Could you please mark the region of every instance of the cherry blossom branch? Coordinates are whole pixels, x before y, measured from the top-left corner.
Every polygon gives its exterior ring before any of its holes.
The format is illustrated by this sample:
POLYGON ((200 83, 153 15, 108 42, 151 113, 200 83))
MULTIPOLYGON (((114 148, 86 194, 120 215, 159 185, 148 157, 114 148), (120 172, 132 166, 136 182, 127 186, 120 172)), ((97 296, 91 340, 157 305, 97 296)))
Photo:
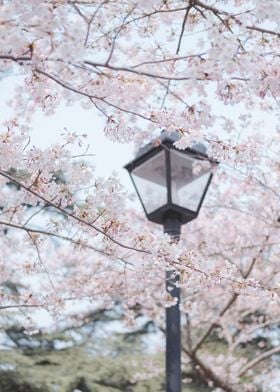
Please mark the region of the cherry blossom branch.
POLYGON ((241 377, 245 375, 248 371, 257 365, 261 362, 275 354, 276 354, 280 352, 280 346, 277 346, 263 353, 252 360, 246 364, 242 370, 239 374, 239 377, 241 377))
POLYGON ((114 108, 126 113, 136 116, 148 121, 153 121, 152 119, 134 111, 126 109, 106 100, 105 98, 96 96, 95 95, 83 92, 83 91, 73 87, 59 79, 55 76, 48 73, 40 69, 36 68, 36 72, 43 75, 48 78, 52 80, 64 88, 77 94, 89 98, 90 100, 95 99, 101 101, 107 105, 114 108))
MULTIPOLYGON (((277 319, 269 320, 259 324, 255 325, 254 326, 250 328, 245 330, 245 332, 246 336, 251 337, 254 332, 259 331, 260 331, 265 328, 268 327, 275 325, 279 325, 280 323, 280 318, 277 319)), ((236 332, 234 338, 235 338, 233 343, 231 347, 232 350, 236 348, 238 346, 243 342, 244 336, 242 333, 242 329, 240 329, 240 330, 236 332)), ((240 318, 241 319, 245 318, 250 312, 246 314, 242 314, 240 318)))
MULTIPOLYGON (((187 81, 195 79, 197 81, 215 81, 210 79, 208 74, 206 72, 204 77, 197 77, 195 78, 187 76, 177 77, 178 76, 166 75, 158 74, 145 71, 137 70, 133 68, 135 66, 128 67, 113 65, 109 65, 105 63, 95 62, 89 60, 85 60, 83 64, 89 65, 93 67, 106 68, 115 71, 125 72, 139 75, 140 76, 145 76, 154 80, 160 79, 170 81, 187 81)), ((233 76, 228 79, 238 81, 247 82, 251 79, 247 78, 238 76, 233 76)))
POLYGON ((46 203, 46 204, 51 206, 63 213, 65 215, 73 219, 78 222, 91 228, 103 235, 117 245, 123 248, 136 251, 141 253, 152 254, 146 250, 133 247, 122 243, 111 236, 96 226, 73 214, 58 205, 55 204, 51 201, 47 199, 42 195, 28 187, 24 184, 18 181, 13 177, 0 169, 0 175, 8 179, 15 184, 21 187, 25 190, 30 193, 46 203))
MULTIPOLYGON (((213 13, 218 17, 218 15, 224 15, 229 17, 234 20, 238 20, 238 24, 242 24, 237 18, 235 15, 219 9, 213 6, 206 4, 199 0, 193 0, 194 5, 200 6, 200 7, 213 13)), ((259 32, 274 35, 280 37, 280 33, 276 32, 272 30, 267 29, 252 25, 253 26, 246 26, 246 29, 250 30, 254 30, 259 32)))
POLYGON ((184 56, 167 58, 165 59, 157 60, 145 61, 135 65, 131 66, 131 68, 136 68, 140 67, 144 65, 148 65, 161 64, 169 62, 175 62, 192 58, 202 58, 206 53, 207 52, 203 52, 201 53, 184 56))
MULTIPOLYGON (((100 68, 108 69, 112 71, 124 72, 138 75, 139 76, 145 76, 154 80, 179 81, 186 81, 193 80, 193 77, 187 76, 181 76, 183 77, 176 76, 159 74, 141 70, 136 69, 139 65, 137 64, 130 67, 120 66, 110 64, 106 63, 95 62, 90 60, 85 60, 83 63, 97 69, 100 68)), ((80 95, 82 95, 88 98, 93 98, 102 101, 108 105, 119 109, 120 110, 143 118, 143 119, 151 121, 151 119, 146 117, 142 115, 117 106, 108 101, 104 98, 96 96, 92 94, 86 93, 71 86, 59 79, 55 76, 50 74, 42 69, 36 68, 34 71, 43 75, 51 79, 62 86, 62 87, 80 95)), ((32 60, 28 58, 19 58, 7 55, 3 55, 1 59, 12 60, 17 62, 21 59, 21 61, 28 61, 32 60)), ((245 82, 249 81, 251 79, 247 78, 238 76, 234 76, 229 79, 234 80, 245 82)), ((206 73, 204 77, 196 77, 195 80, 200 81, 211 81, 211 80, 206 73)), ((79 66, 78 65, 70 63, 72 66, 79 66)), ((88 69, 83 70, 90 72, 92 71, 88 69)), ((174 57, 174 61, 176 61, 176 57, 174 57)), ((55 60, 61 62, 63 60, 55 60)), ((167 60, 171 62, 171 59, 167 60)), ((46 60, 49 61, 54 61, 52 60, 46 60)), ((197 55, 192 56, 196 57, 197 55)))
POLYGON ((200 375, 207 383, 208 385, 208 381, 211 380, 217 388, 221 388, 223 391, 228 392, 238 392, 230 386, 229 387, 228 383, 224 380, 218 375, 208 366, 204 363, 202 359, 197 356, 193 351, 189 351, 183 347, 183 352, 185 352, 194 364, 200 375))
MULTIPOLYGON (((193 79, 190 77, 180 77, 157 74, 155 74, 150 72, 138 70, 132 67, 127 67, 110 65, 105 63, 94 62, 89 60, 86 60, 83 62, 87 65, 93 66, 94 67, 107 68, 114 71, 118 71, 130 73, 135 74, 141 76, 146 76, 153 79, 160 79, 170 81, 168 80, 181 81, 185 81, 193 79)), ((196 80, 200 81, 204 81, 207 79, 205 78, 196 78, 196 80)))
MULTIPOLYGON (((201 347, 205 341, 212 332, 213 330, 217 325, 217 321, 215 320, 216 321, 212 322, 208 329, 200 339, 193 350, 193 353, 196 353, 201 347)), ((235 293, 232 296, 223 308, 219 313, 217 319, 222 317, 230 308, 235 302, 239 296, 239 294, 235 293)), ((249 276, 253 269, 257 260, 262 254, 264 250, 263 246, 259 251, 257 255, 253 259, 247 271, 246 272, 242 277, 246 280, 249 276)), ((269 236, 266 236, 265 240, 265 244, 269 239, 269 236)))
MULTIPOLYGON (((11 222, 1 221, 0 220, 0 225, 4 225, 5 226, 10 227, 24 231, 30 234, 31 233, 43 235, 57 238, 71 243, 81 247, 84 248, 92 250, 95 252, 99 253, 111 259, 112 259, 112 254, 108 253, 101 249, 95 247, 82 240, 75 240, 74 238, 51 232, 39 229, 36 229, 16 224, 11 222)), ((116 261, 120 261, 126 265, 127 264, 131 265, 133 264, 121 258, 117 258, 116 261)))

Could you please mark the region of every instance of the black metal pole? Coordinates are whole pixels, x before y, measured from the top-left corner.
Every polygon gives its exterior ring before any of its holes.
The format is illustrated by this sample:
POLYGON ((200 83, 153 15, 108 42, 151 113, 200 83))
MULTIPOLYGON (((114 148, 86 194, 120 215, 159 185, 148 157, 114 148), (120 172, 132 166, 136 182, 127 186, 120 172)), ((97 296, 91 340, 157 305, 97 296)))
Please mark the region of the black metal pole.
MULTIPOLYGON (((180 302, 180 288, 176 287, 176 283, 179 279, 179 274, 172 270, 166 272, 166 288, 172 297, 177 299, 176 305, 166 308, 166 392, 181 392, 181 331, 180 308, 179 310, 180 302)), ((181 224, 179 218, 175 216, 168 216, 164 222, 164 232, 170 235, 174 241, 179 241, 181 224)))

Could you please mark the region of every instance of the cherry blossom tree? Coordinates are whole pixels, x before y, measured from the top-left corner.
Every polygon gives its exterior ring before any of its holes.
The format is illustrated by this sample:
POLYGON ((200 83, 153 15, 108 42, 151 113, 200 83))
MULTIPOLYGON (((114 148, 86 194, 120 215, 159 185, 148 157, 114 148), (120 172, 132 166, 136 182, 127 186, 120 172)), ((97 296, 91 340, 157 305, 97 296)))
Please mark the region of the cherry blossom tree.
POLYGON ((279 114, 279 31, 280 8, 277 0, 260 1, 226 0, 222 1, 130 0, 49 0, 39 1, 0 0, 0 78, 13 74, 19 76, 16 90, 10 105, 16 114, 13 119, 3 118, 0 136, 1 164, 0 168, 1 290, 1 310, 19 309, 26 315, 25 326, 27 330, 34 328, 33 310, 43 308, 57 320, 65 315, 70 304, 83 301, 98 301, 109 308, 116 298, 123 301, 128 323, 133 321, 139 309, 164 327, 163 307, 173 305, 164 288, 165 270, 171 268, 180 272, 180 284, 184 292, 181 311, 186 314, 184 345, 185 360, 191 362, 199 375, 213 390, 236 391, 271 391, 270 381, 277 377, 277 363, 273 356, 280 352, 280 345, 269 337, 279 323, 279 200, 280 196, 279 133, 274 120, 269 124, 265 119, 276 119, 279 114), (180 243, 176 244, 127 204, 128 194, 116 176, 99 179, 83 148, 86 135, 68 131, 53 145, 43 149, 34 146, 30 137, 30 126, 34 113, 39 110, 50 116, 63 104, 71 105, 75 103, 105 119, 104 135, 117 143, 133 142, 137 146, 157 137, 162 129, 179 132, 181 137, 176 147, 183 149, 200 140, 207 146, 209 154, 221 162, 200 217, 185 228, 180 243), (208 347, 213 336, 225 347, 219 355, 208 347), (21 282, 21 288, 16 294, 9 291, 7 282, 21 282), (73 155, 71 147, 75 144, 82 150, 80 156, 73 155), (259 343, 258 336, 267 337, 259 343))

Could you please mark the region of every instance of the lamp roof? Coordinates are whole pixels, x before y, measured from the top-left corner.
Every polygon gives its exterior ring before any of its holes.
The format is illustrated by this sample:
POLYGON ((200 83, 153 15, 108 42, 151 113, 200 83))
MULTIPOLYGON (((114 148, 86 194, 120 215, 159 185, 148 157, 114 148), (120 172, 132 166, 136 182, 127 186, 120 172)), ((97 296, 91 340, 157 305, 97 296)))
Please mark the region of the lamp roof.
POLYGON ((174 149, 181 153, 190 155, 197 159, 205 159, 213 163, 219 164, 218 162, 208 157, 206 147, 201 143, 196 143, 189 147, 184 150, 180 150, 175 147, 174 143, 180 139, 180 133, 176 131, 170 133, 164 130, 161 133, 159 137, 153 140, 149 143, 139 149, 134 160, 133 160, 124 167, 128 170, 132 170, 136 166, 141 163, 147 158, 155 152, 162 150, 165 146, 169 148, 174 149))

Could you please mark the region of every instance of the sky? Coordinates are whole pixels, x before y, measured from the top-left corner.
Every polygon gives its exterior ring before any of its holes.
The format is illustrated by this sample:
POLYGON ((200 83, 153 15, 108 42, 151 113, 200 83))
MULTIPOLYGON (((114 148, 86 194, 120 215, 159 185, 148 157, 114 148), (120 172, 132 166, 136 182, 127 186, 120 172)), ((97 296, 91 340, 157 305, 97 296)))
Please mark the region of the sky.
MULTIPOLYGON (((96 175, 105 177, 110 176, 113 171, 117 172, 122 183, 129 191, 133 190, 128 173, 123 167, 127 163, 134 157, 134 150, 132 144, 122 144, 111 141, 105 137, 103 132, 104 124, 104 119, 97 115, 96 110, 88 110, 84 109, 78 104, 69 107, 63 104, 61 104, 54 115, 47 116, 40 110, 33 116, 31 125, 32 129, 32 139, 31 143, 39 147, 44 148, 53 143, 58 142, 60 134, 65 133, 65 127, 71 132, 73 131, 79 134, 87 134, 85 145, 89 144, 90 146, 88 153, 94 155, 88 159, 96 166, 96 175)), ((0 80, 0 96, 1 122, 13 117, 13 110, 7 105, 7 101, 13 97, 15 87, 17 80, 14 76, 10 76, 0 80)))

